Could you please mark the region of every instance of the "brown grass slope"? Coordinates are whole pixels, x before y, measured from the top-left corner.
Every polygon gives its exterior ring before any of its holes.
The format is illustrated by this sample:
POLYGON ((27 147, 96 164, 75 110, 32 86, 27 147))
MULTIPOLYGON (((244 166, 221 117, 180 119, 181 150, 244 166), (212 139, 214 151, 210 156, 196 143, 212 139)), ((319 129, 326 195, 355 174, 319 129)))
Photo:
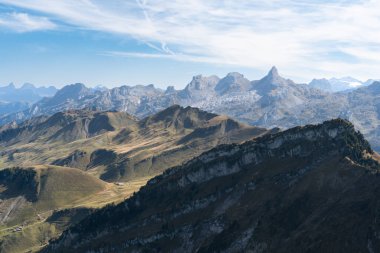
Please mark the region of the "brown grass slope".
POLYGON ((138 121, 129 115, 121 112, 71 111, 58 113, 44 120, 39 120, 35 123, 27 122, 17 127, 8 128, 0 132, 0 142, 4 145, 0 152, 0 163, 4 166, 31 166, 35 164, 52 164, 62 166, 79 168, 107 181, 127 181, 149 176, 155 176, 168 168, 182 163, 220 144, 229 143, 238 143, 267 133, 266 129, 253 127, 237 122, 225 116, 221 116, 189 107, 172 106, 154 115, 138 121))
POLYGON ((34 249, 38 249, 41 245, 45 245, 50 239, 59 236, 61 232, 69 226, 74 224, 83 218, 91 212, 92 208, 98 208, 110 203, 117 203, 125 199, 143 184, 147 181, 145 179, 133 185, 117 186, 113 184, 109 184, 85 172, 78 169, 55 166, 37 166, 25 168, 13 168, 0 170, 0 252, 25 252, 34 249))
POLYGON ((99 192, 106 188, 106 183, 82 171, 77 169, 54 166, 36 166, 27 168, 13 168, 0 170, 0 184, 1 188, 0 197, 2 201, 0 205, 1 212, 0 219, 3 224, 14 224, 27 217, 34 217, 39 213, 58 208, 62 208, 66 206, 71 206, 74 202, 99 192), (17 208, 8 213, 6 209, 12 206, 14 200, 20 203, 17 208))
POLYGON ((0 252, 23 252, 46 241, 59 234, 66 226, 60 227, 44 221, 56 210, 74 207, 75 203, 89 198, 105 190, 108 185, 100 180, 77 169, 54 166, 36 166, 27 168, 16 168, 4 169, 0 171, 0 252))
POLYGON ((261 137, 255 140, 239 145, 222 145, 190 161, 182 166, 171 169, 153 179, 135 195, 123 203, 99 210, 68 230, 57 240, 52 243, 41 252, 249 252, 380 252, 379 225, 380 168, 376 156, 361 134, 355 131, 351 123, 341 120, 332 120, 319 125, 293 128, 287 131, 261 137))
POLYGON ((16 143, 28 143, 38 141, 43 141, 50 142, 54 141, 67 142, 71 142, 80 139, 91 137, 108 131, 112 131, 119 129, 123 126, 136 123, 135 118, 125 113, 117 112, 100 112, 88 110, 74 110, 70 111, 62 112, 57 113, 50 117, 39 117, 25 122, 15 126, 10 127, 3 126, 3 131, 0 132, 0 143, 4 146, 9 146, 16 143))

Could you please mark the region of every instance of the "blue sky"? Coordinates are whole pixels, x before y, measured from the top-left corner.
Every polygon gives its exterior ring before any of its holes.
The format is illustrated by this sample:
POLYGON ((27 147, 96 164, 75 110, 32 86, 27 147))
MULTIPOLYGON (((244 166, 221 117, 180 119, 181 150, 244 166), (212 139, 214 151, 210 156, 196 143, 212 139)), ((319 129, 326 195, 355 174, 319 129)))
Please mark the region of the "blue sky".
POLYGON ((371 78, 380 78, 380 1, 372 0, 345 1, 281 0, 256 1, 212 0, 208 1, 198 0, 187 1, 183 0, 126 0, 122 1, 80 0, 62 0, 58 1, 42 0, 0 0, 0 84, 32 82, 38 85, 52 85, 61 86, 79 81, 91 86, 98 85, 115 86, 153 83, 162 88, 171 85, 181 88, 189 82, 192 76, 198 74, 224 76, 227 72, 239 71, 252 80, 260 78, 274 65, 278 67, 281 74, 298 82, 308 82, 313 78, 351 76, 364 80, 371 78))

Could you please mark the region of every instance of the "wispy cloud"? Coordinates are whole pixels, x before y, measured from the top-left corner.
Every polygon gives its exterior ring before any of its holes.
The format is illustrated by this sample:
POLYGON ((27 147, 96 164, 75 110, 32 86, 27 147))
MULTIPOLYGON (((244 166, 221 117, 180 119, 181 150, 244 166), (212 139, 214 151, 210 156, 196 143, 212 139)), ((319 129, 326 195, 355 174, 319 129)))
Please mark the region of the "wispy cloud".
POLYGON ((18 13, 15 12, 11 13, 0 14, 0 28, 2 27, 13 31, 20 32, 28 32, 42 30, 48 30, 55 29, 56 25, 46 17, 33 16, 26 13, 18 13))
POLYGON ((198 0, 187 1, 183 0, 153 0, 120 1, 63 0, 59 1, 39 0, 32 1, 24 0, 0 0, 1 3, 39 12, 81 29, 95 30, 127 36, 143 42, 157 51, 157 55, 144 52, 112 52, 113 56, 163 58, 185 61, 195 61, 225 64, 232 64, 261 69, 276 65, 289 75, 307 79, 316 76, 327 76, 353 74, 361 78, 375 76, 380 68, 379 50, 380 46, 380 1, 374 0, 340 1, 273 0, 263 1, 241 0, 212 0, 208 1, 198 0))
POLYGON ((209 63, 220 64, 220 62, 216 59, 205 56, 190 55, 182 54, 178 54, 170 53, 172 54, 158 53, 144 53, 136 52, 116 51, 106 51, 108 52, 103 52, 102 55, 109 56, 119 57, 134 58, 148 58, 165 59, 169 59, 178 61, 189 62, 200 62, 209 63))

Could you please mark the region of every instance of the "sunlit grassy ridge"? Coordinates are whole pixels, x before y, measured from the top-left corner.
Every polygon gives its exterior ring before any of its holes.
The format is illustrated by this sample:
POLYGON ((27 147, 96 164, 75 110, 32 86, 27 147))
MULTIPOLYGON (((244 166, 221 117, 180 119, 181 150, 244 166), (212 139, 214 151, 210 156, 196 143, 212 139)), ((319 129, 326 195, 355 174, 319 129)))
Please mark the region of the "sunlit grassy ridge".
POLYGON ((90 212, 94 208, 98 208, 110 203, 117 203, 127 198, 145 184, 148 179, 143 178, 126 184, 119 184, 107 183, 87 173, 77 169, 54 166, 46 166, 42 165, 28 168, 22 168, 8 169, 0 171, 1 183, 0 181, 2 191, 0 196, 3 200, 0 204, 1 213, 0 218, 2 221, 0 232, 1 249, 5 252, 22 252, 34 247, 39 248, 39 246, 46 244, 48 240, 59 235, 69 225, 78 221, 90 212), (22 181, 32 187, 21 188, 13 187, 14 182, 17 183, 22 181), (61 210, 68 210, 58 221, 52 217, 61 210), (1 175, 8 174, 7 171, 12 171, 12 175, 7 178, 1 175), (24 180, 20 177, 28 177, 24 180))

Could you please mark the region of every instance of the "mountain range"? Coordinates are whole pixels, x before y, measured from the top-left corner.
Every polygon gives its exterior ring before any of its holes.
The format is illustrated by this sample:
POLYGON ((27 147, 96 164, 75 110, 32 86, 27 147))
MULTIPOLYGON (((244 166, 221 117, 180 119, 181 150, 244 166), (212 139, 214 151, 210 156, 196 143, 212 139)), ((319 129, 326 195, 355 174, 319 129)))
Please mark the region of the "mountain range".
POLYGON ((309 84, 311 87, 320 89, 329 92, 343 92, 353 90, 357 88, 366 86, 370 85, 376 81, 380 80, 376 80, 370 79, 364 82, 361 81, 351 77, 344 77, 342 78, 335 78, 325 79, 327 78, 319 79, 313 79, 309 84))
MULTIPOLYGON (((250 81, 241 74, 234 72, 223 78, 215 76, 206 77, 201 75, 195 76, 189 84, 182 90, 177 90, 172 87, 163 90, 156 88, 152 85, 144 86, 123 86, 110 89, 91 89, 82 84, 74 84, 66 86, 60 90, 52 97, 43 99, 32 105, 29 109, 5 115, 0 118, 0 124, 19 122, 40 115, 51 115, 57 112, 73 109, 81 109, 86 108, 100 110, 112 110, 126 112, 139 118, 146 117, 175 104, 196 107, 209 112, 227 115, 237 120, 256 126, 267 128, 279 127, 284 129, 300 125, 313 124, 339 117, 350 120, 364 135, 370 142, 375 150, 380 150, 379 108, 380 104, 378 97, 380 89, 380 82, 375 81, 369 85, 363 85, 356 89, 334 93, 315 88, 316 85, 298 84, 280 76, 277 69, 273 67, 266 76, 259 80, 250 81)), ((348 78, 343 78, 347 82, 352 80, 348 78)))
POLYGON ((29 108, 31 104, 35 103, 40 100, 44 97, 50 97, 54 95, 57 90, 54 86, 44 87, 36 87, 32 84, 26 83, 22 86, 20 88, 16 88, 14 84, 10 83, 9 85, 5 86, 0 86, 0 115, 5 115, 11 113, 25 110, 29 108))
POLYGON ((57 88, 53 86, 45 87, 36 87, 32 84, 28 83, 23 84, 22 86, 18 88, 12 83, 8 84, 10 85, 4 86, 0 86, 0 102, 24 102, 33 103, 39 100, 44 97, 51 97, 57 92, 57 88))

